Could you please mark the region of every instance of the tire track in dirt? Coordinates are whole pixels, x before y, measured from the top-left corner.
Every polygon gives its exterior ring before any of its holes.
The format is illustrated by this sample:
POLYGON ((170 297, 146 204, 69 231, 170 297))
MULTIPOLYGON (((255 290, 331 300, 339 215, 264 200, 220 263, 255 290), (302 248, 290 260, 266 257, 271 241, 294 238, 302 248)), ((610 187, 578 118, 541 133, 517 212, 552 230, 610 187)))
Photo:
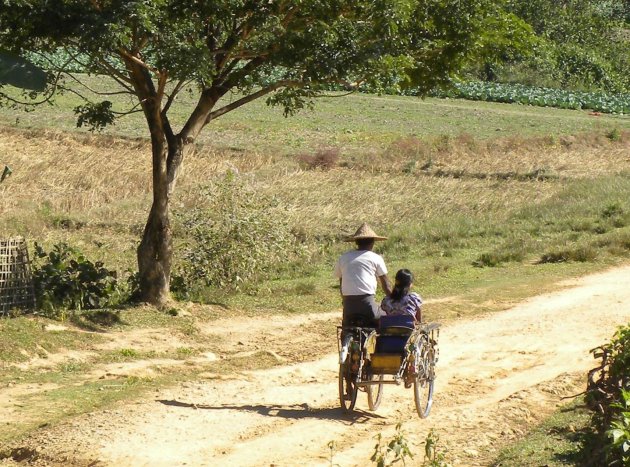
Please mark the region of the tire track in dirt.
MULTIPOLYGON (((232 380, 207 379, 158 392, 152 401, 129 404, 117 409, 85 416, 33 438, 40 451, 51 459, 75 459, 97 461, 98 465, 222 465, 259 466, 330 465, 328 442, 337 442, 333 462, 342 466, 367 465, 374 448, 374 435, 380 432, 387 441, 393 435, 395 423, 402 422, 417 463, 421 462, 422 444, 430 428, 436 428, 451 463, 465 466, 489 465, 499 447, 519 437, 562 403, 561 397, 577 393, 584 389, 586 371, 595 364, 588 350, 609 339, 617 326, 630 321, 630 265, 580 279, 565 290, 531 299, 507 311, 451 324, 443 328, 440 339, 440 359, 438 363, 435 401, 430 418, 421 421, 415 413, 412 390, 386 385, 382 405, 376 413, 367 412, 366 396, 361 392, 354 415, 344 415, 337 407, 337 357, 333 353, 311 362, 239 374, 232 380)), ((298 333, 299 326, 274 331, 269 335, 298 333)))

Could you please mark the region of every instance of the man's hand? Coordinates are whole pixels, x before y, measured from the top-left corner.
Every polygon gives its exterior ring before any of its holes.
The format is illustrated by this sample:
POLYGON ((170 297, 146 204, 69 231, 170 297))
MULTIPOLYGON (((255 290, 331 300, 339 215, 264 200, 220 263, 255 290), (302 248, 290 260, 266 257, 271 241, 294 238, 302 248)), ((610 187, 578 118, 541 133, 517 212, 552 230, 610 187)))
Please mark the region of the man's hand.
POLYGON ((389 280, 386 274, 383 275, 378 277, 380 283, 385 293, 388 297, 391 296, 392 290, 392 288, 389 280))

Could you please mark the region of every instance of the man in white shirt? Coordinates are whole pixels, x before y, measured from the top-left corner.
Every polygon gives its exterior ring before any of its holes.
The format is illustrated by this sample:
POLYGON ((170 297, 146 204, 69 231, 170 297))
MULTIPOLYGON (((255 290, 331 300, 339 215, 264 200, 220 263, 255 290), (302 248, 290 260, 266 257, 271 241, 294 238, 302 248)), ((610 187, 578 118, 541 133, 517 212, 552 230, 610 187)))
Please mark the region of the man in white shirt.
POLYGON ((388 297, 391 293, 391 286, 387 276, 387 268, 382 257, 372 251, 375 241, 387 239, 378 235, 365 223, 351 236, 345 240, 357 243, 357 250, 351 250, 343 254, 336 263, 334 274, 339 279, 343 305, 343 318, 342 325, 347 326, 359 325, 366 326, 376 326, 380 315, 379 307, 375 299, 378 281, 388 297))

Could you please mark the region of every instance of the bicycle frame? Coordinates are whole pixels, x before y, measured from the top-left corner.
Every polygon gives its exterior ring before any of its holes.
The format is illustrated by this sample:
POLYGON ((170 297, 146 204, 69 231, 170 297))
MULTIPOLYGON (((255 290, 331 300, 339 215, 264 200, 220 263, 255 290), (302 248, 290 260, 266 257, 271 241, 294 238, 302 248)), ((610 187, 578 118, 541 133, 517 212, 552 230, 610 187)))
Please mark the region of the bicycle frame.
POLYGON ((376 343, 379 337, 403 336, 407 334, 391 334, 391 326, 381 335, 372 327, 337 326, 337 338, 339 357, 339 391, 341 407, 347 412, 353 411, 359 389, 367 392, 370 410, 377 410, 382 397, 382 386, 405 383, 406 388, 413 386, 416 409, 420 418, 426 418, 431 410, 435 375, 434 366, 437 361, 438 353, 437 342, 440 324, 436 323, 427 324, 417 323, 404 342, 403 348, 397 347, 381 347, 376 343), (386 351, 374 351, 380 348, 386 351))
POLYGON ((404 380, 409 367, 410 360, 416 352, 423 353, 429 344, 433 345, 436 357, 438 352, 437 347, 437 340, 439 336, 439 330, 440 324, 436 323, 429 324, 418 324, 407 340, 406 351, 398 371, 393 377, 393 380, 377 381, 366 381, 361 378, 365 364, 364 346, 370 335, 376 332, 375 328, 370 328, 347 326, 337 326, 337 338, 339 357, 339 364, 345 363, 350 353, 350 347, 354 341, 359 344, 359 354, 358 367, 356 373, 357 378, 356 382, 359 387, 363 386, 383 384, 394 384, 399 385, 404 380))

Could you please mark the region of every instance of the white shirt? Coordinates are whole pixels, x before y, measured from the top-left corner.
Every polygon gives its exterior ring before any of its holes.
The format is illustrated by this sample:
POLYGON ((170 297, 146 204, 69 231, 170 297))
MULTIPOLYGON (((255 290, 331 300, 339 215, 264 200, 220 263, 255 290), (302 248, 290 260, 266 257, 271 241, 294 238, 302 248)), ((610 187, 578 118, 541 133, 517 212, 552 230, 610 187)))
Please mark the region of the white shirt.
POLYGON ((379 255, 371 251, 361 250, 351 250, 342 255, 336 264, 334 273, 335 277, 342 279, 341 288, 342 295, 346 296, 351 295, 375 295, 377 287, 377 277, 387 274, 387 269, 383 258, 379 255))

